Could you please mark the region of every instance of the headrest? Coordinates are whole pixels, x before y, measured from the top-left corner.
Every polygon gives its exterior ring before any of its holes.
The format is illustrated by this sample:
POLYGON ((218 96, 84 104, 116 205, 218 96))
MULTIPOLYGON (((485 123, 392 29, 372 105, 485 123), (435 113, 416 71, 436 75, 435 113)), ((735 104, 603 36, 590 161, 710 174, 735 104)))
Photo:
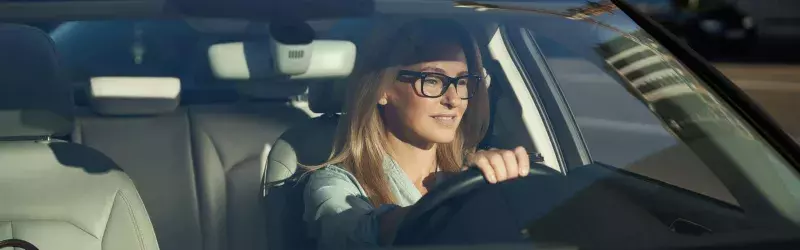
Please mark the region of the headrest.
POLYGON ((153 115, 167 113, 174 111, 178 106, 180 101, 179 98, 181 88, 179 79, 170 77, 92 77, 90 83, 90 92, 92 107, 94 111, 102 115, 153 115))
POLYGON ((345 77, 349 75, 353 69, 356 56, 356 47, 352 42, 331 40, 315 40, 305 47, 297 44, 298 50, 294 51, 287 49, 283 51, 275 42, 263 41, 222 43, 213 45, 209 48, 209 58, 212 71, 216 77, 225 80, 259 80, 290 79, 312 79, 345 77), (301 70, 297 71, 293 66, 306 66, 301 70), (304 61, 295 64, 293 60, 304 61))
POLYGON ((72 89, 63 77, 53 43, 49 36, 40 30, 28 26, 12 24, 0 24, 0 85, 0 137, 62 136, 72 132, 73 109, 72 89))

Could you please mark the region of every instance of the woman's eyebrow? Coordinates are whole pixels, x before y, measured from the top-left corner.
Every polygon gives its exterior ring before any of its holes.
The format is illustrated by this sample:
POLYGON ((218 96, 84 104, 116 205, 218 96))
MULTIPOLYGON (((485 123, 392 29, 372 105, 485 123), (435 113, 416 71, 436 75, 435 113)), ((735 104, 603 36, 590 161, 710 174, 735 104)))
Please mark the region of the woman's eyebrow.
POLYGON ((444 74, 446 74, 446 71, 440 68, 436 67, 426 66, 421 68, 421 71, 434 72, 444 74))

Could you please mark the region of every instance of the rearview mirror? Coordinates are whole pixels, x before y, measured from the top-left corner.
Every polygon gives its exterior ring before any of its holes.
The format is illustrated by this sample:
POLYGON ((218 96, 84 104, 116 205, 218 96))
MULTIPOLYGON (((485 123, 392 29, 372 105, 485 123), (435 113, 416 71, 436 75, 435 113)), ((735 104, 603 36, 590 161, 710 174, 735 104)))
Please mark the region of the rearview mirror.
POLYGON ((274 22, 270 24, 269 29, 270 37, 264 41, 249 41, 225 43, 212 45, 208 51, 212 71, 217 78, 232 80, 246 80, 251 79, 260 80, 291 79, 328 78, 344 77, 349 75, 353 69, 356 55, 356 49, 355 44, 349 41, 327 40, 314 40, 315 32, 312 27, 305 22, 274 22))
POLYGON ((333 40, 315 40, 306 45, 291 45, 281 44, 274 41, 236 42, 216 44, 211 46, 208 51, 212 71, 217 78, 228 80, 266 80, 279 78, 300 79, 325 78, 335 78, 346 77, 353 71, 356 55, 356 45, 349 41, 333 40))

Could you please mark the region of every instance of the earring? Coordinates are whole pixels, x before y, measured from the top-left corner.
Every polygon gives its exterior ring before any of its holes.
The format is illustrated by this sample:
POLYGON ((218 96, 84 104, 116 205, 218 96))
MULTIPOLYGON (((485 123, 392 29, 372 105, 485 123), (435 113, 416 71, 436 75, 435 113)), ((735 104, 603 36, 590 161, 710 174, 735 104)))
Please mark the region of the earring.
POLYGON ((378 104, 381 105, 386 105, 388 102, 386 98, 381 98, 380 100, 379 98, 378 104))

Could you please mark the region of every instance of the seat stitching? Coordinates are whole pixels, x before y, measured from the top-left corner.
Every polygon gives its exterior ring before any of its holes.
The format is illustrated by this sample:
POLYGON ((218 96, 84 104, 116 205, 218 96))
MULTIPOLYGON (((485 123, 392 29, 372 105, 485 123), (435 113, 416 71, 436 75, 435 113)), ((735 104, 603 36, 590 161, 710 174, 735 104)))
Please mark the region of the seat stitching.
POLYGON ((199 194, 204 191, 204 188, 202 179, 204 178, 202 166, 206 160, 200 156, 202 151, 200 144, 201 140, 206 138, 213 145, 213 141, 207 136, 203 130, 199 128, 201 126, 197 120, 194 110, 191 106, 186 109, 186 116, 189 129, 190 153, 192 161, 191 165, 194 179, 195 194, 198 204, 197 208, 198 218, 198 222, 200 226, 201 246, 205 245, 208 238, 207 230, 209 230, 206 222, 200 218, 204 216, 207 212, 207 208, 203 205, 207 204, 206 198, 199 194))
MULTIPOLYGON (((97 236, 91 233, 86 229, 79 226, 73 222, 68 220, 50 219, 41 219, 35 218, 31 219, 21 219, 17 221, 46 221, 57 222, 66 223, 80 230, 88 235, 89 235, 96 239, 100 240, 101 239, 97 236)), ((15 221, 9 220, 7 221, 0 221, 1 222, 8 222, 12 228, 12 235, 11 235, 13 238, 13 222, 15 221)))
POLYGON ((266 190, 284 183, 294 175, 296 171, 294 172, 291 171, 287 164, 285 164, 279 160, 271 159, 273 160, 268 160, 268 164, 272 162, 276 163, 283 167, 286 171, 291 173, 289 177, 283 178, 282 178, 278 180, 267 181, 267 175, 266 170, 264 174, 262 188, 265 189, 261 192, 266 192, 268 191, 266 190))
POLYGON ((137 238, 140 244, 140 250, 144 250, 144 239, 133 211, 131 204, 126 197, 121 191, 118 191, 118 192, 125 203, 130 217, 132 218, 134 229, 138 237, 137 238))
POLYGON ((201 131, 202 135, 206 137, 209 141, 215 152, 220 162, 220 166, 222 167, 223 173, 227 173, 228 171, 226 168, 225 164, 225 160, 224 160, 219 148, 217 144, 213 138, 210 134, 204 131, 201 131))
POLYGON ((272 160, 277 163, 278 163, 284 168, 285 168, 286 171, 291 173, 293 174, 291 170, 288 166, 288 165, 284 163, 279 160, 272 160))
MULTIPOLYGON (((291 177, 291 175, 295 175, 294 174, 288 166, 288 165, 279 160, 273 159, 271 160, 269 160, 268 163, 273 162, 278 164, 282 167, 288 172, 290 173, 290 177, 284 178, 279 179, 281 180, 274 180, 272 181, 272 185, 282 182, 291 177)), ((266 170, 265 172, 265 177, 266 175, 266 170)))
POLYGON ((256 161, 260 162, 260 156, 258 156, 250 155, 239 161, 231 165, 230 169, 226 170, 223 169, 225 174, 226 174, 227 176, 228 172, 235 170, 234 169, 240 168, 245 164, 250 162, 251 161, 256 161))
MULTIPOLYGON (((156 235, 155 230, 150 230, 150 235, 154 238, 152 239, 156 239, 156 243, 157 243, 157 239, 156 235)), ((138 192, 135 192, 136 197, 135 198, 140 201, 142 201, 143 200, 141 196, 138 192)), ((147 216, 145 218, 152 228, 152 222, 149 216, 149 214, 147 214, 147 216)), ((144 207, 144 205, 142 202, 142 207, 144 207)), ((146 207, 145 208, 146 210, 146 207)))
MULTIPOLYGON (((100 239, 101 243, 101 248, 107 234, 107 231, 109 227, 109 225, 108 225, 111 218, 111 213, 112 215, 115 205, 115 201, 121 190, 117 189, 112 199, 112 205, 109 211, 106 223, 106 225, 103 232, 102 238, 100 239)), ((94 237, 97 238, 97 236, 94 237)))
MULTIPOLYGON (((81 230, 87 234, 93 237, 94 238, 99 240, 100 238, 96 235, 91 233, 86 229, 79 226, 71 221, 64 221, 66 222, 77 228, 81 230)), ((55 221, 61 221, 59 220, 52 220, 55 221)))
MULTIPOLYGON (((224 162, 225 162, 219 148, 214 140, 210 134, 202 130, 198 130, 198 133, 209 141, 219 161, 220 166, 223 173, 223 178, 227 178, 227 171, 224 162)), ((217 223, 210 223, 204 224, 201 219, 201 233, 203 236, 204 240, 203 244, 206 244, 205 239, 209 238, 208 233, 214 234, 220 231, 220 229, 209 225, 215 224, 217 223), (213 231, 214 232, 208 232, 206 231, 213 231)), ((201 206, 197 208, 201 214, 201 216, 205 213, 211 213, 205 206, 201 206)), ((211 203, 209 200, 203 200, 206 198, 198 195, 198 201, 206 205, 211 203)), ((222 188, 225 194, 224 203, 227 204, 227 185, 223 185, 222 188)), ((226 222, 223 224, 227 224, 227 207, 225 207, 222 216, 224 216, 226 222)), ((217 236, 217 245, 224 244, 218 242, 222 242, 221 237, 217 236)), ((198 176, 205 171, 201 171, 195 176, 198 176)), ((196 167, 200 167, 200 164, 197 164, 196 167)))

